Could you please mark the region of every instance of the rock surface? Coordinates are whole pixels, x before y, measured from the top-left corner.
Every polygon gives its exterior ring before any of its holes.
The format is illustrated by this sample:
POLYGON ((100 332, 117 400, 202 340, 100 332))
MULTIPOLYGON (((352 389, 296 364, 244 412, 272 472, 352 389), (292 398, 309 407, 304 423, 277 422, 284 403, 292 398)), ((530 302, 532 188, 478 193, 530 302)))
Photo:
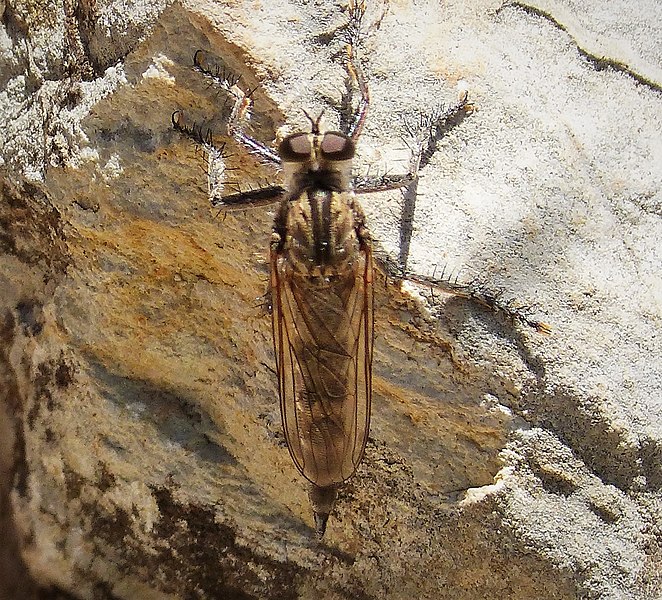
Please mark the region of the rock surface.
MULTIPOLYGON (((516 302, 553 327, 546 336, 467 301, 380 278, 376 290, 376 341, 372 434, 359 473, 343 489, 323 542, 315 541, 305 485, 290 461, 281 431, 269 318, 263 306, 272 213, 268 207, 218 216, 209 207, 205 163, 193 145, 172 129, 169 117, 175 109, 221 133, 229 105, 191 63, 198 48, 241 77, 241 87, 255 90, 250 133, 270 143, 281 126, 306 127, 301 110, 325 110, 332 126, 344 86, 342 30, 348 15, 342 3, 252 2, 54 3, 0 1, 0 518, 0 598, 170 599, 179 598, 268 598, 603 599, 652 600, 662 595, 662 403, 661 344, 662 12, 659 3, 495 2, 368 2, 360 51, 373 102, 359 150, 356 171, 407 171, 409 128, 466 89, 477 109, 443 137, 412 194, 384 193, 362 199, 379 247, 424 275, 440 265, 516 302)), ((226 174, 244 186, 279 176, 227 139, 226 174)))

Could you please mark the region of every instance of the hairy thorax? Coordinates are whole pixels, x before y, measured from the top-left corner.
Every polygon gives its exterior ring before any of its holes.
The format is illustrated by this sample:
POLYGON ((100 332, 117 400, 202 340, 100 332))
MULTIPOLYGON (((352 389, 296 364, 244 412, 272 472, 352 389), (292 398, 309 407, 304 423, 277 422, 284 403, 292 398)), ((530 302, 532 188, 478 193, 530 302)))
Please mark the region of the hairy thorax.
POLYGON ((348 191, 341 192, 322 189, 309 189, 303 191, 296 200, 289 202, 284 250, 292 276, 300 276, 316 280, 309 283, 318 285, 331 284, 335 281, 356 275, 360 260, 360 243, 357 236, 353 197, 352 193, 348 191))

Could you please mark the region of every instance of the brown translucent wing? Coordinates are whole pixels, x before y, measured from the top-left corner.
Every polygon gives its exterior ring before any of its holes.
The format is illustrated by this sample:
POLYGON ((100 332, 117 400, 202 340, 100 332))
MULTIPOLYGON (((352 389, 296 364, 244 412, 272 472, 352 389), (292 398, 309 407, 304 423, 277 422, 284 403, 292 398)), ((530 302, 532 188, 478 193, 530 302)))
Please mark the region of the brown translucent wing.
POLYGON ((322 487, 342 483, 354 473, 363 456, 369 430, 372 382, 371 377, 373 325, 372 262, 370 250, 361 250, 352 272, 324 282, 289 272, 287 261, 272 249, 271 264, 274 344, 278 371, 282 421, 288 448, 299 471, 313 484, 322 487))

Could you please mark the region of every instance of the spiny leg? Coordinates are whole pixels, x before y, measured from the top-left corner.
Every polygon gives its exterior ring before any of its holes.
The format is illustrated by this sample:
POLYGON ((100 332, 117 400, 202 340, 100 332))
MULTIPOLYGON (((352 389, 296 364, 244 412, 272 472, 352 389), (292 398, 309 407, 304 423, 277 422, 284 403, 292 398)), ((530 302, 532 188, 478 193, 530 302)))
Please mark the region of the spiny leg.
POLYGON ((405 127, 411 138, 411 142, 405 141, 411 152, 411 156, 408 174, 383 174, 375 176, 368 175, 355 177, 353 181, 355 194, 364 194, 399 189, 403 189, 403 202, 400 220, 400 250, 398 259, 401 270, 406 270, 412 235, 412 229, 418 185, 419 171, 427 165, 436 150, 436 145, 445 134, 460 123, 474 109, 468 101, 468 95, 464 92, 455 104, 438 110, 429 115, 420 115, 415 123, 406 123, 405 127))
POLYGON ((437 111, 430 115, 420 115, 414 123, 407 123, 406 128, 413 142, 409 146, 412 152, 410 163, 409 183, 403 186, 403 205, 401 213, 400 236, 400 251, 397 261, 382 253, 376 254, 376 262, 387 276, 400 280, 409 280, 421 285, 472 301, 504 317, 510 321, 518 321, 531 327, 542 333, 550 333, 550 325, 529 317, 527 307, 517 306, 512 302, 502 301, 500 295, 483 290, 477 281, 463 282, 458 280, 458 275, 448 274, 444 271, 439 275, 426 276, 410 271, 407 267, 407 262, 412 232, 416 196, 418 191, 418 173, 428 165, 437 147, 438 142, 452 129, 461 123, 475 109, 468 101, 468 94, 464 91, 455 104, 437 111))
MULTIPOLYGON (((237 184, 228 184, 234 188, 234 193, 223 195, 223 191, 227 186, 225 179, 226 171, 234 170, 224 164, 228 156, 225 152, 225 144, 218 146, 214 143, 212 131, 194 123, 190 126, 186 124, 184 113, 178 110, 172 114, 172 122, 175 129, 193 141, 206 155, 209 195, 212 206, 225 210, 242 209, 271 204, 279 200, 284 190, 281 186, 268 184, 248 189, 240 189, 237 184)), ((217 65, 209 66, 204 51, 198 50, 194 56, 194 69, 203 74, 217 89, 226 93, 232 102, 227 128, 228 135, 232 137, 253 153, 266 162, 280 166, 280 159, 274 151, 241 131, 241 124, 248 118, 252 104, 251 96, 254 90, 244 92, 239 86, 240 77, 228 70, 217 65)))
MULTIPOLYGON (((345 27, 344 38, 346 42, 346 60, 345 67, 347 71, 346 89, 342 99, 341 130, 352 138, 355 143, 360 136, 368 113, 370 102, 369 87, 365 78, 358 56, 358 47, 362 34, 362 24, 366 8, 364 1, 351 0, 348 7, 349 18, 345 27), (360 94, 360 99, 354 108, 352 100, 354 93, 357 89, 360 94)), ((353 188, 356 194, 363 194, 400 189, 410 184, 415 179, 416 173, 411 171, 406 174, 394 174, 386 173, 375 176, 366 175, 353 177, 353 188)))
POLYGON ((377 265, 388 277, 398 280, 409 280, 424 286, 470 300, 512 321, 518 321, 531 327, 542 333, 550 333, 550 325, 529 317, 526 307, 518 306, 511 302, 504 302, 499 295, 481 289, 477 281, 466 282, 458 281, 458 277, 446 274, 427 276, 412 272, 407 267, 407 263, 418 184, 418 175, 420 170, 429 164, 439 142, 447 132, 461 123, 466 116, 473 112, 474 108, 468 101, 468 96, 466 92, 461 95, 456 103, 427 116, 420 115, 416 122, 406 125, 414 143, 409 146, 412 152, 409 174, 401 175, 384 175, 376 177, 360 177, 355 179, 355 193, 366 193, 383 191, 402 188, 404 201, 401 217, 401 250, 397 260, 392 259, 385 253, 378 252, 374 254, 377 265))
POLYGON ((195 123, 187 125, 183 111, 177 110, 171 116, 173 128, 195 143, 197 149, 201 150, 206 159, 206 170, 209 198, 213 206, 221 198, 226 172, 229 168, 225 165, 225 160, 228 156, 225 152, 225 143, 216 146, 211 129, 195 123))
POLYGON ((242 191, 236 184, 230 184, 236 191, 230 194, 223 195, 222 192, 227 185, 225 179, 226 172, 234 169, 226 166, 225 161, 229 156, 225 151, 225 143, 216 146, 211 129, 206 129, 195 123, 191 125, 186 124, 184 113, 180 110, 173 112, 171 119, 174 129, 194 142, 197 148, 201 149, 206 158, 207 166, 208 191, 211 204, 224 210, 241 209, 271 204, 277 201, 284 191, 283 187, 278 185, 266 185, 242 191))
POLYGON ((261 142, 243 132, 243 123, 249 118, 253 102, 252 98, 255 88, 244 91, 239 86, 240 77, 233 74, 228 70, 210 66, 206 62, 206 53, 198 49, 194 56, 194 68, 205 76, 220 89, 226 91, 234 103, 228 121, 227 127, 228 135, 243 145, 253 154, 273 165, 280 166, 280 159, 277 153, 261 142))
POLYGON ((380 175, 374 176, 367 174, 363 176, 355 176, 353 179, 353 189, 356 194, 364 194, 388 191, 404 188, 414 181, 416 177, 415 173, 410 172, 405 174, 395 174, 385 173, 380 175))
POLYGON ((409 172, 413 175, 412 181, 403 187, 403 199, 400 218, 399 233, 399 254, 398 259, 401 269, 406 270, 410 251, 416 202, 418 191, 418 173, 428 165, 437 148, 438 143, 446 133, 461 123, 464 118, 473 111, 473 107, 468 101, 468 93, 464 91, 456 103, 445 108, 441 107, 428 115, 419 115, 416 122, 405 123, 405 128, 410 135, 413 143, 410 147, 411 153, 409 172))
POLYGON ((358 2, 351 0, 348 7, 349 18, 345 27, 346 55, 345 67, 348 75, 346 83, 346 89, 341 102, 344 113, 341 117, 341 130, 352 138, 355 143, 360 136, 367 116, 370 102, 369 89, 357 55, 362 31, 361 27, 366 8, 363 0, 358 2), (352 107, 352 100, 356 89, 361 94, 356 107, 352 107))
MULTIPOLYGON (((377 261, 387 275, 400 279, 407 279, 475 302, 512 320, 520 321, 544 333, 549 332, 549 325, 526 316, 524 309, 502 302, 497 295, 480 290, 475 284, 458 282, 457 278, 433 277, 424 276, 408 271, 407 266, 420 170, 428 165, 437 148, 438 142, 451 130, 462 122, 475 108, 468 102, 468 92, 463 92, 456 103, 439 109, 428 115, 420 115, 415 123, 406 124, 406 128, 412 139, 409 173, 403 175, 389 174, 354 177, 354 193, 363 194, 403 188, 403 203, 400 228, 400 253, 396 262, 386 256, 376 256, 377 261)), ((367 114, 370 102, 369 89, 361 68, 356 49, 360 41, 362 20, 365 12, 365 3, 351 1, 349 7, 350 16, 347 27, 347 56, 348 88, 343 104, 350 107, 352 91, 358 89, 361 95, 359 102, 344 125, 344 130, 355 140, 360 136, 367 114)))
POLYGON ((488 309, 512 322, 520 322, 534 329, 540 333, 549 334, 552 329, 547 323, 534 319, 528 315, 529 307, 516 305, 513 301, 503 301, 499 294, 490 292, 482 289, 476 280, 468 282, 458 281, 458 276, 451 273, 447 276, 444 269, 440 275, 426 276, 403 269, 396 261, 383 252, 375 253, 374 255, 377 266, 389 278, 401 281, 411 281, 428 288, 432 291, 436 290, 466 299, 488 309))
MULTIPOLYGON (((354 177, 353 184, 355 193, 364 194, 405 188, 416 187, 419 171, 427 166, 436 149, 436 145, 446 133, 461 123, 463 119, 473 111, 474 107, 468 100, 468 92, 463 92, 457 102, 447 107, 441 107, 429 115, 420 115, 416 122, 404 123, 413 143, 405 142, 411 151, 411 156, 408 173, 404 174, 387 173, 375 176, 367 175, 354 177)), ((366 4, 351 3, 347 37, 348 41, 348 61, 346 65, 348 72, 348 94, 357 87, 361 93, 361 99, 342 130, 355 139, 360 135, 368 111, 370 100, 368 86, 357 58, 355 49, 360 37, 360 27, 366 4)), ((342 104, 348 104, 352 100, 345 97, 342 104)), ((404 194, 415 197, 415 188, 412 194, 404 194)))
POLYGON ((465 117, 472 113, 475 108, 468 100, 468 92, 464 91, 460 94, 457 102, 447 107, 441 106, 428 115, 420 114, 415 122, 405 122, 405 128, 412 138, 414 146, 410 148, 412 152, 412 162, 409 170, 417 172, 427 166, 437 149, 437 144, 446 134, 461 123, 465 117))

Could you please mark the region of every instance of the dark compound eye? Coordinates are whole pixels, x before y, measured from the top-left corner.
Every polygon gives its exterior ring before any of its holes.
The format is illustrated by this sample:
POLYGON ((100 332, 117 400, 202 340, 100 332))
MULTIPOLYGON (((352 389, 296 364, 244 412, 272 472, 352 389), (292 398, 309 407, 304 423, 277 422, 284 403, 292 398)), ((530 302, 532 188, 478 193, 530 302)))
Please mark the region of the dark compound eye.
POLYGON ((329 160, 338 161, 347 160, 353 158, 355 151, 355 146, 351 138, 340 132, 328 132, 324 134, 320 147, 320 150, 323 157, 329 160))
POLYGON ((283 161, 300 162, 310 159, 312 149, 310 135, 306 133, 299 133, 287 137, 282 141, 279 147, 279 155, 283 161))

